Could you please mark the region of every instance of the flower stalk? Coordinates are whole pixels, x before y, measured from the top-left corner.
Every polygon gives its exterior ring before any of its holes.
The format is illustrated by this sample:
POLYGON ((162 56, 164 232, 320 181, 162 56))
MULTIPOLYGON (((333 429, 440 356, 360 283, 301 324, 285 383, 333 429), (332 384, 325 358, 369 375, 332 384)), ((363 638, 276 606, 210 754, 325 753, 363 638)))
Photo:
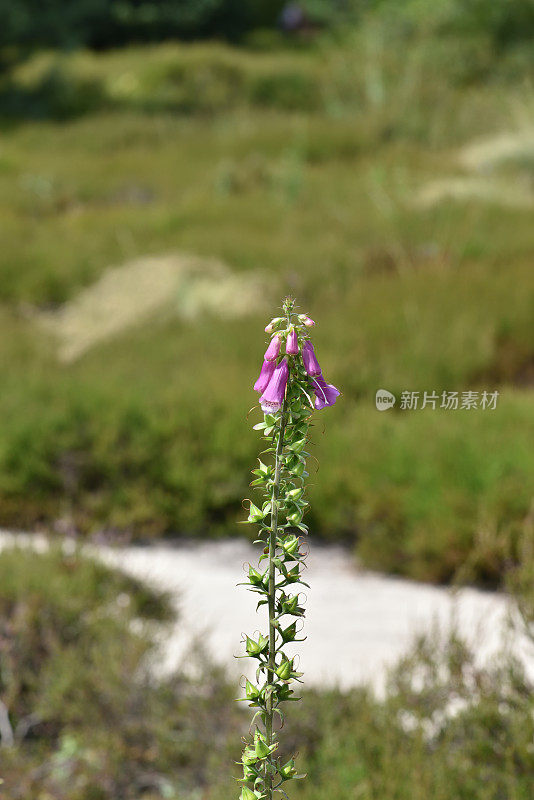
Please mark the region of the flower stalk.
MULTIPOLYGON (((275 680, 276 632, 275 601, 276 603, 275 584, 276 571, 275 566, 276 544, 278 532, 278 504, 283 446, 286 423, 286 402, 285 397, 281 410, 275 461, 275 471, 273 485, 271 511, 271 523, 269 535, 269 560, 268 603, 269 629, 268 670, 267 674, 266 735, 268 748, 273 745, 273 720, 274 716, 273 699, 275 680)), ((270 753, 266 785, 267 797, 272 796, 273 758, 270 753)))
POLYGON ((302 578, 306 555, 302 548, 303 536, 309 531, 302 520, 308 504, 305 498, 306 462, 310 417, 313 412, 334 404, 339 393, 335 387, 325 382, 309 339, 309 328, 315 324, 307 315, 294 313, 294 299, 286 298, 283 305, 283 316, 274 318, 264 330, 273 335, 265 353, 261 373, 254 387, 261 394, 260 403, 265 418, 253 428, 261 431, 268 444, 262 455, 266 454, 273 463, 265 465, 260 458, 251 486, 263 488, 264 499, 260 508, 250 499, 248 522, 259 525, 261 537, 255 542, 264 545, 257 569, 249 564, 247 587, 259 595, 257 609, 266 604, 268 612, 268 635, 245 636, 246 656, 257 660, 256 685, 246 679, 244 699, 255 712, 242 755, 243 777, 238 779, 242 786, 239 800, 272 800, 276 791, 287 797, 282 784, 305 776, 296 774, 293 757, 284 763, 279 753, 279 743, 276 727, 284 721, 283 703, 296 700, 292 686, 303 675, 295 668, 295 656, 287 656, 283 647, 299 641, 297 623, 304 615, 298 587, 307 585, 302 578), (311 370, 309 356, 312 352, 314 361, 311 370))

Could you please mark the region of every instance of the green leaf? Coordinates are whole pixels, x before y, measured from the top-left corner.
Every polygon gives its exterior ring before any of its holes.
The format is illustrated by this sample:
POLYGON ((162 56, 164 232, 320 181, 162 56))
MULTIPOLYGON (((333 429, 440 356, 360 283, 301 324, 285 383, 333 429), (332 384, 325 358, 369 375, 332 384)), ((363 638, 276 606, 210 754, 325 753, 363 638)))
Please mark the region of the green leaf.
POLYGON ((289 614, 296 616, 303 616, 304 612, 302 608, 298 606, 298 595, 294 595, 288 596, 284 595, 280 603, 280 615, 289 614))
POLYGON ((265 515, 251 500, 250 502, 249 515, 247 521, 256 523, 262 521, 265 515))
POLYGON ((259 468, 252 470, 252 473, 261 477, 267 477, 272 471, 272 467, 266 465, 258 458, 259 464, 259 468))
POLYGON ((249 564, 249 575, 248 575, 250 583, 256 586, 262 584, 263 579, 263 575, 256 570, 249 564))
POLYGON ((251 700, 256 699, 259 695, 259 690, 246 678, 246 697, 251 700))
POLYGON ((295 582, 299 580, 300 576, 299 564, 296 564, 294 567, 286 572, 286 580, 291 583, 291 582, 295 582))
POLYGON ((286 628, 280 631, 281 636, 284 643, 286 643, 294 640, 296 635, 296 622, 293 622, 286 628))
POLYGON ((291 700, 295 701, 300 698, 291 697, 293 691, 288 684, 284 684, 278 687, 277 697, 279 701, 287 701, 291 700))
POLYGON ((257 770, 251 766, 243 764, 243 778, 242 780, 246 781, 255 779, 258 774, 257 770))
POLYGON ((307 439, 303 438, 294 442, 289 445, 289 449, 296 453, 299 453, 303 451, 306 445, 306 440, 307 439))

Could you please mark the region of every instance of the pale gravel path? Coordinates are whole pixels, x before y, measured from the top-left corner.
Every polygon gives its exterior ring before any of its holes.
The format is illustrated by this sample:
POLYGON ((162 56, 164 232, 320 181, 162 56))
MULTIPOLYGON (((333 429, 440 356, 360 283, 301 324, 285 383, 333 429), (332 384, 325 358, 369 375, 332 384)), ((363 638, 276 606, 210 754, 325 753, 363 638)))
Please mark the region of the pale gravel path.
MULTIPOLYGON (((298 646, 306 683, 315 686, 336 685, 345 688, 367 682, 379 690, 383 687, 385 669, 405 651, 417 633, 430 630, 437 623, 443 631, 455 620, 459 630, 476 648, 481 662, 491 657, 504 644, 522 655, 534 673, 534 655, 526 642, 505 632, 510 605, 505 595, 462 588, 458 592, 359 570, 348 552, 339 546, 320 546, 311 541, 306 579, 311 587, 307 593, 305 631, 309 639, 298 646)), ((106 562, 173 594, 182 618, 164 643, 161 668, 172 667, 180 658, 193 638, 204 632, 208 652, 237 675, 247 667, 248 660, 236 660, 232 657, 241 652, 240 640, 242 631, 252 632, 265 626, 265 609, 255 614, 257 596, 235 585, 244 578, 243 566, 246 561, 256 562, 258 549, 241 540, 228 540, 173 545, 161 542, 147 547, 130 546, 118 548, 102 547, 90 549, 106 562)), ((14 541, 33 542, 39 547, 47 546, 44 539, 0 532, 0 548, 14 541)))

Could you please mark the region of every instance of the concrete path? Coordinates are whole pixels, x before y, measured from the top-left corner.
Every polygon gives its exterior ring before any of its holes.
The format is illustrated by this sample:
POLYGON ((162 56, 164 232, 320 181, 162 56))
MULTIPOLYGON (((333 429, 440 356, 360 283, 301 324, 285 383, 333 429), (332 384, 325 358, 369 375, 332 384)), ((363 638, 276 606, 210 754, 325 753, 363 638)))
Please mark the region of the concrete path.
MULTIPOLYGON (((359 570, 349 552, 338 546, 321 546, 311 541, 306 578, 311 588, 307 590, 305 630, 308 639, 297 646, 306 683, 318 686, 335 685, 345 688, 368 682, 380 691, 384 684, 385 670, 408 648, 417 632, 430 631, 435 624, 445 631, 454 621, 459 631, 474 645, 480 662, 490 659, 502 646, 511 647, 522 656, 534 673, 534 654, 526 642, 506 628, 511 605, 505 595, 468 589, 454 591, 359 570)), ((237 660, 232 657, 241 653, 240 634, 266 628, 265 607, 255 614, 256 596, 236 584, 244 578, 244 566, 247 562, 256 563, 258 550, 241 539, 183 544, 158 543, 147 547, 91 548, 104 561, 173 594, 182 618, 163 643, 161 669, 172 668, 182 656, 196 636, 204 635, 208 652, 237 678, 242 671, 251 672, 249 659, 237 660)), ((0 547, 16 541, 47 547, 44 538, 0 533, 0 547)))

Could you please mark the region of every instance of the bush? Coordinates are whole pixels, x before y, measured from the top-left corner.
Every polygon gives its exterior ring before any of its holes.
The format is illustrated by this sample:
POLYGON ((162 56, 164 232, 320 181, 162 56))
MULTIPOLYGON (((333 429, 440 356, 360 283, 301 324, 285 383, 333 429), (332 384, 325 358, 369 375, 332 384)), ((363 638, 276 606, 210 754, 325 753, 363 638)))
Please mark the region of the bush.
POLYGON ((96 78, 79 76, 71 73, 58 65, 50 68, 36 85, 30 89, 25 91, 14 85, 9 86, 4 95, 3 104, 5 111, 8 115, 36 118, 52 118, 58 120, 65 120, 83 115, 101 108, 105 105, 105 96, 101 82, 96 78))
POLYGON ((489 35, 496 48, 504 49, 522 42, 531 42, 534 35, 534 3, 530 0, 457 0, 450 22, 451 27, 460 33, 464 32, 489 35))
POLYGON ((225 754, 227 733, 239 737, 231 697, 220 675, 206 664, 205 657, 200 655, 193 680, 180 671, 157 681, 151 674, 155 659, 155 634, 174 617, 167 597, 76 552, 68 554, 57 549, 41 555, 31 550, 12 549, 0 553, 0 699, 8 713, 14 740, 13 747, 3 749, 2 768, 3 788, 11 800, 52 796, 57 800, 131 800, 139 798, 175 798, 210 779, 213 760, 206 755, 216 741, 225 754))
MULTIPOLYGON (((9 728, 2 718, 2 792, 12 800, 50 797, 63 800, 226 800, 237 789, 230 774, 249 720, 233 700, 235 686, 229 687, 220 671, 210 665, 201 649, 191 654, 185 669, 156 679, 153 671, 159 660, 155 642, 173 618, 169 598, 64 546, 44 553, 14 548, 0 553, 0 701, 8 715, 14 741, 9 743, 9 728)), ((300 751, 299 767, 309 775, 293 789, 294 800, 320 800, 328 793, 335 797, 361 797, 367 800, 499 800, 503 797, 529 799, 534 763, 534 687, 519 663, 507 652, 486 667, 456 634, 436 634, 418 639, 411 651, 391 670, 382 700, 364 688, 343 692, 336 690, 307 690, 291 716, 283 742, 288 754, 300 751)), ((522 575, 516 584, 531 593, 530 573, 522 575)))
POLYGON ((179 37, 225 36, 236 39, 251 29, 275 24, 282 5, 282 0, 251 0, 246 6, 233 0, 151 0, 147 2, 140 0, 80 0, 67 6, 59 0, 51 0, 44 5, 33 0, 20 0, 15 4, 5 0, 0 0, 0 16, 3 21, 0 37, 0 45, 59 47, 87 46, 98 48, 120 45, 135 41, 158 41, 179 37))
POLYGON ((312 111, 321 107, 322 101, 320 87, 312 74, 307 74, 302 71, 281 71, 277 73, 259 75, 250 81, 250 99, 254 105, 290 110, 312 111))
POLYGON ((502 50, 515 47, 518 43, 531 41, 534 34, 534 5, 531 0, 413 0, 400 4, 394 0, 376 0, 367 5, 377 18, 381 18, 393 30, 398 29, 411 36, 418 35, 453 34, 456 38, 467 37, 488 37, 495 49, 502 50))
POLYGON ((478 667, 476 655, 455 635, 422 638, 411 653, 401 660, 391 674, 386 699, 378 701, 365 691, 318 693, 304 697, 300 718, 293 728, 293 744, 304 749, 305 756, 300 766, 308 771, 308 779, 297 785, 293 793, 296 800, 320 800, 327 793, 335 797, 357 796, 369 800, 426 800, 430 797, 442 800, 499 800, 504 797, 529 798, 534 770, 534 756, 531 744, 534 733, 534 688, 521 667, 506 655, 501 654, 499 663, 485 668, 478 667))

